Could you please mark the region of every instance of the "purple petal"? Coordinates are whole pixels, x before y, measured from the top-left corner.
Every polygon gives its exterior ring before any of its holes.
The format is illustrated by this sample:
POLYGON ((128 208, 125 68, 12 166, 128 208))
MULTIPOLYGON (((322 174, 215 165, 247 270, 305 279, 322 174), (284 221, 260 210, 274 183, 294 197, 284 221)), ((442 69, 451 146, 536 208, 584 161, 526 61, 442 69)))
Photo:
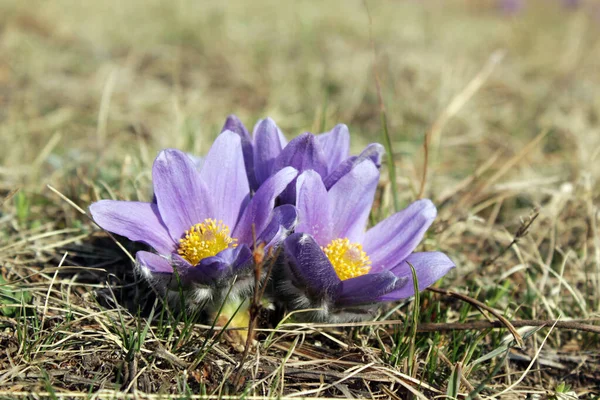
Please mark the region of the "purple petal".
POLYGON ((178 270, 185 269, 191 269, 195 267, 194 265, 193 265, 188 261, 180 255, 175 252, 171 254, 171 260, 173 265, 177 267, 178 270))
POLYGON ((389 217, 367 231, 363 244, 364 249, 370 257, 373 267, 372 271, 377 272, 389 269, 412 253, 423 237, 426 231, 434 220, 437 213, 436 208, 430 200, 425 199, 414 202, 405 209, 389 217))
MULTIPOLYGON (((389 293, 398 287, 398 278, 392 273, 388 271, 378 273, 368 274, 345 280, 340 282, 338 296, 335 304, 342 307, 345 306, 374 303, 378 301, 380 297, 389 293)), ((407 278, 402 278, 405 282, 407 278)))
POLYGON ((343 124, 339 124, 330 131, 316 136, 318 143, 319 143, 326 158, 327 168, 327 174, 333 172, 336 167, 346 159, 348 159, 350 143, 350 135, 347 126, 343 124))
POLYGON ((173 267, 170 261, 166 258, 161 256, 154 253, 143 251, 138 251, 136 254, 136 260, 138 265, 147 271, 153 274, 157 273, 160 274, 173 274, 173 267))
POLYGON ((274 173, 273 166, 275 160, 280 154, 285 145, 282 133, 272 119, 267 118, 258 122, 254 130, 253 136, 254 144, 254 150, 253 159, 255 176, 258 185, 262 184, 264 181, 274 173))
POLYGON ((357 164, 358 156, 351 156, 338 165, 336 169, 332 172, 327 175, 323 180, 323 182, 327 190, 328 190, 340 179, 345 175, 352 170, 352 168, 357 164))
POLYGON ((186 153, 187 155, 194 164, 197 170, 200 171, 202 168, 204 161, 204 157, 198 156, 195 155, 190 153, 186 153))
MULTIPOLYGON (((281 130, 277 127, 277 134, 279 138, 279 142, 281 143, 281 147, 282 149, 286 146, 288 142, 281 130)), ((268 117, 267 118, 259 120, 255 125, 253 129, 253 134, 254 142, 256 142, 256 138, 255 137, 258 126, 265 120, 269 120, 272 124, 276 125, 276 124, 272 118, 268 117)))
POLYGON ((200 172, 200 176, 210 190, 212 200, 215 207, 212 218, 221 219, 228 227, 233 228, 238 220, 242 206, 249 194, 249 186, 245 168, 241 140, 238 135, 230 131, 226 131, 219 135, 213 144, 206 157, 203 168, 200 172))
POLYGON ((329 173, 323 181, 328 190, 340 179, 349 172, 357 165, 363 161, 369 159, 375 164, 377 168, 381 168, 381 161, 385 151, 383 146, 377 143, 373 143, 368 145, 359 156, 350 157, 340 163, 334 171, 329 173))
MULTIPOLYGON (((306 171, 312 169, 322 176, 326 176, 327 172, 327 166, 324 155, 316 141, 315 136, 309 133, 305 133, 293 139, 283 150, 274 163, 273 170, 277 171, 287 166, 291 166, 295 168, 300 172, 306 171)), ((289 204, 295 204, 296 186, 291 184, 280 197, 282 203, 289 204)))
POLYGON ((379 168, 381 167, 383 155, 385 154, 385 148, 381 144, 377 143, 371 143, 359 154, 358 158, 358 162, 359 162, 365 159, 369 159, 379 168))
POLYGON ((392 272, 401 279, 406 277, 407 281, 406 284, 398 289, 381 297, 380 301, 392 301, 407 298, 414 295, 414 286, 411 269, 408 263, 412 264, 415 270, 417 276, 419 291, 423 290, 430 286, 448 273, 455 265, 444 253, 438 252, 424 252, 420 253, 413 253, 403 262, 389 271, 392 272))
POLYGON ((206 285, 216 285, 220 281, 233 275, 239 268, 251 265, 252 258, 252 254, 250 250, 247 246, 243 245, 235 248, 229 248, 222 251, 215 256, 204 258, 196 265, 192 265, 185 259, 176 253, 171 254, 171 263, 176 268, 179 279, 183 286, 187 286, 194 283, 206 285))
POLYGON ((319 244, 325 246, 333 239, 335 238, 331 236, 332 224, 332 218, 330 214, 328 193, 323 184, 321 176, 314 171, 310 170, 302 173, 298 178, 296 182, 296 206, 298 210, 299 222, 296 228, 296 232, 306 233, 312 235, 319 244))
POLYGON ((221 132, 222 133, 226 131, 231 131, 239 135, 241 139, 244 158, 244 163, 250 187, 254 191, 257 189, 258 185, 255 178, 253 156, 253 147, 251 138, 246 128, 240 120, 234 115, 229 115, 226 120, 221 132))
POLYGON ((159 213, 158 208, 155 204, 149 203, 126 201, 102 200, 94 203, 90 207, 90 211, 94 220, 99 226, 108 231, 126 237, 131 240, 144 243, 152 247, 159 252, 165 254, 170 254, 174 249, 176 244, 169 234, 168 230, 161 220, 159 213))
POLYGON ((280 129, 278 128, 277 130, 279 138, 279 140, 281 144, 282 148, 284 148, 287 146, 288 142, 286 138, 280 129))
POLYGON ((210 194, 205 184, 202 180, 194 164, 185 153, 174 149, 168 149, 160 152, 153 165, 153 186, 160 215, 172 238, 177 242, 185 232, 193 225, 213 216, 213 207, 210 194))
POLYGON ((297 171, 291 167, 287 167, 278 172, 266 180, 260 187, 250 201, 233 232, 232 236, 238 239, 239 243, 252 244, 253 240, 252 231, 252 227, 254 224, 255 235, 259 237, 267 225, 271 216, 275 204, 275 200, 281 193, 297 175, 297 171))
POLYGON ((232 114, 227 117, 221 132, 231 131, 237 134, 241 137, 250 140, 250 136, 246 128, 239 118, 232 114))
POLYGON ((340 281, 336 273, 328 259, 314 239, 310 235, 299 233, 294 233, 287 238, 284 242, 284 251, 289 264, 297 279, 299 279, 305 284, 310 292, 319 296, 323 296, 334 292, 339 285, 340 281))
POLYGON ((279 246, 280 244, 296 226, 298 219, 296 207, 289 205, 283 205, 274 209, 270 221, 267 226, 263 231, 259 239, 260 242, 266 243, 266 250, 274 246, 279 246))
POLYGON ((274 166, 274 171, 277 171, 287 166, 292 166, 301 172, 307 170, 314 170, 322 176, 326 175, 327 170, 327 166, 324 155, 316 142, 315 136, 310 133, 304 133, 293 139, 282 151, 275 161, 274 166))
POLYGON ((188 278, 206 284, 214 284, 222 280, 235 274, 238 270, 251 264, 252 256, 251 250, 246 245, 242 245, 235 248, 229 248, 224 250, 212 257, 208 257, 201 260, 198 265, 188 272, 188 278))
POLYGON ((367 221, 373 201, 379 178, 379 171, 371 160, 366 160, 357 165, 347 174, 340 179, 329 191, 330 207, 332 218, 332 236, 336 238, 347 238, 352 242, 362 242, 367 221))

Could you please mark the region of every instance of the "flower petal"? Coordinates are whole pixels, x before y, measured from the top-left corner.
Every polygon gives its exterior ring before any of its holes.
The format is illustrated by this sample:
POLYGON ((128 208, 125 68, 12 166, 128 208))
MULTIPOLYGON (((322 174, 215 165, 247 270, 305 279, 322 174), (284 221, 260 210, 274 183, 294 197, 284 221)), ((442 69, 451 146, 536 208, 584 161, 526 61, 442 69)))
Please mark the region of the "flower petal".
POLYGON ((371 160, 365 160, 356 166, 348 173, 339 180, 328 192, 330 201, 329 206, 332 213, 332 231, 331 233, 334 238, 347 238, 352 242, 361 242, 364 236, 367 220, 370 213, 379 178, 379 171, 371 160))
POLYGON ((238 135, 229 130, 220 134, 216 139, 207 155, 200 175, 210 191, 214 206, 214 214, 212 218, 221 219, 226 225, 232 229, 238 220, 242 206, 249 196, 249 186, 245 168, 241 140, 238 135))
POLYGON ((319 245, 326 246, 334 237, 331 236, 332 218, 330 214, 328 193, 323 183, 320 175, 312 170, 301 173, 296 182, 296 206, 298 210, 299 222, 296 228, 296 232, 306 233, 312 235, 319 245))
POLYGON ((200 284, 205 286, 214 284, 214 281, 205 277, 198 269, 176 253, 172 253, 169 259, 145 252, 138 252, 136 256, 139 266, 148 279, 157 282, 161 282, 165 288, 176 291, 182 288, 188 288, 200 284), (167 278, 162 280, 155 279, 162 277, 167 278))
POLYGON ((332 293, 339 285, 340 281, 333 267, 324 253, 314 239, 310 235, 299 233, 294 233, 287 238, 284 242, 284 249, 287 260, 296 278, 302 281, 306 286, 307 291, 318 296, 325 296, 332 293))
POLYGON ((255 178, 258 185, 262 184, 269 177, 274 173, 273 166, 275 160, 280 154, 285 145, 285 139, 274 121, 270 117, 259 121, 255 127, 253 135, 254 145, 254 151, 253 158, 255 178))
POLYGON ((205 283, 202 279, 202 275, 198 276, 195 266, 185 259, 176 253, 172 253, 171 258, 171 262, 177 274, 177 278, 174 277, 169 283, 170 288, 178 288, 179 282, 183 287, 187 287, 195 283, 205 283))
POLYGON ((316 142, 315 136, 308 132, 300 135, 293 139, 282 151, 275 161, 274 168, 275 172, 287 166, 291 166, 295 168, 299 171, 314 170, 322 176, 326 175, 327 167, 324 154, 316 142))
POLYGON ((90 207, 90 212, 94 220, 99 226, 108 231, 126 237, 131 240, 144 243, 152 247, 159 252, 165 254, 170 254, 176 245, 162 221, 156 204, 140 202, 126 201, 102 200, 92 204, 90 207))
POLYGON ((173 149, 168 149, 160 152, 153 165, 153 181, 154 191, 161 218, 173 239, 177 242, 185 232, 193 225, 213 216, 213 208, 211 198, 206 185, 202 180, 195 166, 186 153, 173 149))
POLYGON ((372 271, 377 272, 389 269, 397 264, 399 260, 404 260, 416 247, 435 218, 437 213, 436 208, 430 200, 424 199, 412 203, 405 209, 389 217, 367 231, 363 244, 364 249, 370 257, 373 266, 372 271))
MULTIPOLYGON (((275 122, 272 118, 268 117, 267 118, 259 120, 255 125, 253 129, 253 136, 254 144, 256 141, 256 137, 255 137, 258 127, 263 121, 267 120, 269 121, 276 126, 275 122)), ((288 142, 286 138, 280 129, 277 126, 277 134, 279 138, 279 142, 281 143, 281 147, 282 149, 286 146, 288 142)))
POLYGON ((411 269, 408 263, 412 264, 415 270, 417 276, 419 291, 423 290, 430 286, 448 273, 455 265, 444 253, 438 252, 423 252, 419 253, 414 253, 408 256, 406 260, 390 270, 392 272, 401 279, 406 278, 408 283, 394 291, 385 295, 381 296, 380 301, 392 301, 407 298, 414 295, 414 286, 411 269))
POLYGON ((251 138, 246 128, 240 120, 234 115, 229 115, 226 120, 221 132, 222 133, 226 131, 231 131, 239 135, 241 139, 244 158, 244 162, 250 187, 254 191, 257 189, 258 185, 255 178, 253 156, 253 147, 251 138))
POLYGON ((267 179, 260 187, 248 204, 233 232, 232 236, 238 239, 239 243, 250 244, 253 242, 252 229, 253 224, 257 238, 261 235, 268 223, 275 204, 275 200, 281 193, 297 175, 297 171, 293 167, 288 167, 283 169, 267 179))
POLYGON ((186 153, 190 159, 194 164, 197 170, 200 171, 202 168, 204 161, 204 157, 195 155, 190 153, 186 153))
MULTIPOLYGON (((275 161, 272 171, 278 171, 287 166, 291 166, 295 168, 300 172, 306 171, 312 169, 322 176, 326 176, 327 172, 327 166, 324 155, 320 147, 316 142, 315 136, 309 133, 305 133, 293 139, 282 151, 275 161)), ((295 204, 296 186, 291 184, 280 197, 282 203, 289 204, 295 204)))
POLYGON ((339 179, 340 179, 349 172, 357 165, 363 161, 369 159, 375 164, 378 169, 381 165, 381 160, 385 150, 384 150, 383 146, 377 143, 373 143, 368 145, 359 156, 353 156, 348 158, 343 161, 331 172, 331 170, 327 176, 323 181, 328 191, 339 179))
POLYGON ((316 136, 318 143, 319 143, 326 158, 327 168, 327 174, 331 173, 338 165, 348 158, 350 143, 350 136, 347 125, 342 124, 337 124, 331 131, 316 136))
POLYGON ((151 274, 173 274, 173 267, 171 263, 168 259, 157 254, 145 251, 138 251, 136 254, 136 259, 137 263, 145 272, 149 272, 151 274))
POLYGON ((234 275, 241 267, 249 266, 252 258, 252 252, 247 246, 243 245, 226 249, 213 256, 202 259, 197 266, 190 270, 188 278, 207 285, 215 285, 224 279, 234 275))
POLYGON ((385 152, 385 148, 381 144, 377 143, 371 143, 359 154, 358 158, 359 160, 370 159, 380 169, 382 162, 382 158, 385 152))
POLYGON ((234 274, 238 273, 241 269, 246 268, 252 266, 253 262, 253 255, 251 250, 248 246, 244 245, 240 245, 235 248, 233 252, 229 255, 225 254, 221 255, 222 252, 218 254, 223 260, 230 262, 232 270, 234 274))
POLYGON ((270 221, 267 226, 263 231, 259 239, 260 242, 266 243, 266 250, 274 246, 278 247, 281 243, 295 227, 298 221, 298 215, 296 207, 289 205, 282 205, 274 209, 270 221))
POLYGON ((221 132, 231 131, 237 134, 242 138, 246 138, 246 139, 250 140, 250 136, 246 128, 239 118, 232 114, 227 117, 221 132))
POLYGON ((368 274, 341 281, 340 283, 338 296, 335 302, 337 306, 341 307, 373 303, 378 302, 380 297, 389 293, 397 287, 398 279, 394 274, 388 271, 378 273, 368 274))

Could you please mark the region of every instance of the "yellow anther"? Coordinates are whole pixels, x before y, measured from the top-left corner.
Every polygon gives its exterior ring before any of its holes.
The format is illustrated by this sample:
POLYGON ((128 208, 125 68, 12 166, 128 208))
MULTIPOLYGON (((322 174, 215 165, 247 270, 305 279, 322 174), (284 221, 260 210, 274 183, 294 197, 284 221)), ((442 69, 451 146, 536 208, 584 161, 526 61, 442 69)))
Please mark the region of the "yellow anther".
POLYGON ((333 266, 340 280, 345 280, 367 274, 371 268, 371 262, 368 255, 362 248, 361 244, 355 243, 351 243, 348 239, 335 239, 329 243, 326 247, 321 247, 333 266))
POLYGON ((196 265, 202 259, 213 256, 228 248, 237 246, 237 239, 231 238, 229 228, 221 221, 217 221, 213 219, 205 219, 202 223, 196 224, 186 231, 184 236, 179 242, 178 254, 191 263, 192 265, 196 265))

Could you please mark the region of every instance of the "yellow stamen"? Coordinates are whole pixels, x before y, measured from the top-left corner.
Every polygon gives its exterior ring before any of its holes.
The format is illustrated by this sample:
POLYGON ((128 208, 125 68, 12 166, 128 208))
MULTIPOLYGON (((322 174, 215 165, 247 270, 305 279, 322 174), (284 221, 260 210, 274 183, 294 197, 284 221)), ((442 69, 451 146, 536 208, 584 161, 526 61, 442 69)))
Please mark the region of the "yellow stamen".
POLYGON ((346 238, 342 239, 335 239, 329 243, 326 247, 321 247, 333 266, 340 280, 345 280, 367 274, 371 268, 371 262, 368 255, 362 248, 361 244, 356 243, 352 243, 346 238))
POLYGON ((209 218, 200 223, 193 226, 185 232, 185 236, 179 241, 179 245, 178 254, 188 261, 194 266, 202 259, 213 256, 228 248, 237 246, 237 239, 231 238, 229 229, 222 221, 218 221, 209 218))

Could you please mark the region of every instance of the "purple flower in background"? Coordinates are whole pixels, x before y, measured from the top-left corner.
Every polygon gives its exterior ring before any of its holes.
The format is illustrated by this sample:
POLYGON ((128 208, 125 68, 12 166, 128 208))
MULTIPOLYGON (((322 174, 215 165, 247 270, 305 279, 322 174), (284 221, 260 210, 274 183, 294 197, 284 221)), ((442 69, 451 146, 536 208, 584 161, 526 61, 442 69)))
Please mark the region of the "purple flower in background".
MULTIPOLYGON (((510 15, 519 13, 525 6, 525 0, 498 0, 497 3, 500 10, 506 14, 510 15)), ((582 4, 582 0, 558 0, 564 8, 575 9, 579 8, 582 4)))
POLYGON ((581 4, 582 3, 581 0, 561 0, 562 5, 567 8, 574 9, 578 8, 581 4))
POLYGON ((278 278, 275 291, 283 296, 290 309, 319 309, 311 318, 318 320, 336 322, 366 318, 383 302, 403 299, 414 295, 413 280, 409 263, 414 266, 418 280, 419 289, 423 290, 445 275, 455 265, 445 254, 438 252, 412 253, 437 215, 436 208, 429 200, 422 200, 412 203, 408 208, 391 216, 365 232, 366 227, 379 177, 379 171, 372 161, 364 160, 342 177, 328 191, 317 171, 307 171, 298 176, 296 184, 299 221, 294 233, 283 242, 287 268, 278 278))
POLYGON ((502 11, 503 12, 510 15, 515 14, 519 12, 523 9, 524 5, 524 0, 499 0, 498 5, 502 11))
MULTIPOLYGON (((308 170, 313 170, 319 173, 328 188, 364 159, 371 159, 379 168, 384 150, 380 144, 374 143, 369 145, 357 156, 350 156, 350 135, 346 125, 340 124, 334 127, 331 131, 317 135, 306 132, 296 137, 288 143, 281 131, 272 119, 268 118, 259 121, 255 126, 251 137, 241 121, 235 115, 230 115, 225 122, 223 129, 235 132, 241 137, 244 151, 244 161, 251 187, 254 191, 268 178, 282 169, 289 166, 296 168, 300 172, 308 170)), ((295 185, 291 185, 281 197, 282 203, 294 204, 295 200, 295 185)))
POLYGON ((173 274, 176 269, 183 287, 196 289, 192 301, 200 302, 209 299, 220 301, 223 293, 227 291, 234 275, 238 275, 232 295, 236 296, 242 291, 249 288, 253 281, 252 271, 248 267, 252 266, 253 227, 258 242, 266 243, 267 247, 278 245, 295 225, 297 218, 295 207, 287 205, 274 208, 275 199, 297 175, 297 171, 290 167, 282 169, 265 181, 252 198, 243 162, 242 142, 237 134, 225 131, 215 141, 204 160, 200 171, 186 153, 172 149, 162 150, 154 162, 152 173, 155 198, 151 203, 127 201, 102 200, 91 205, 90 211, 96 223, 108 231, 151 246, 157 252, 139 251, 136 255, 137 264, 147 278, 163 288, 163 284, 176 284, 173 274))

